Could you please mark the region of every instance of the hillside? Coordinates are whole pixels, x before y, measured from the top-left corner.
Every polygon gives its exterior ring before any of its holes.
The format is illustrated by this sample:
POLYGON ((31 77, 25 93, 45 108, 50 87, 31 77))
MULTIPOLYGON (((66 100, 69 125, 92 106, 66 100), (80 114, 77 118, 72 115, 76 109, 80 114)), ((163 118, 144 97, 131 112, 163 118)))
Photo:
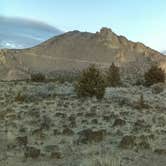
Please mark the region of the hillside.
POLYGON ((92 63, 97 64, 103 68, 107 68, 112 62, 114 62, 123 69, 122 71, 129 74, 140 74, 153 64, 158 64, 166 70, 166 57, 160 53, 146 46, 141 43, 137 43, 130 41, 125 37, 116 35, 111 29, 106 28, 102 28, 99 32, 93 34, 93 33, 75 31, 66 33, 62 35, 52 38, 37 46, 29 49, 17 50, 1 50, 0 60, 1 64, 0 73, 0 79, 6 80, 19 79, 24 79, 29 77, 30 73, 35 72, 42 72, 47 74, 52 73, 59 71, 64 71, 71 72, 80 70, 86 67, 92 63))

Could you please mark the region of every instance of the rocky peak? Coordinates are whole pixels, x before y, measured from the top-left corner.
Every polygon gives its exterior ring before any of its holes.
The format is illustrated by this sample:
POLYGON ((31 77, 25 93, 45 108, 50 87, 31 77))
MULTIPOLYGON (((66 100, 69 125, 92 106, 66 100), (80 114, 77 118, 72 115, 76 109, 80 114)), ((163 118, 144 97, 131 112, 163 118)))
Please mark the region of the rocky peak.
POLYGON ((118 37, 110 28, 103 28, 99 31, 101 32, 97 32, 96 35, 99 40, 103 42, 105 46, 112 48, 119 48, 120 45, 118 37))
POLYGON ((96 35, 102 39, 108 40, 112 39, 115 35, 110 28, 104 28, 106 27, 102 28, 101 28, 100 32, 97 32, 96 35))

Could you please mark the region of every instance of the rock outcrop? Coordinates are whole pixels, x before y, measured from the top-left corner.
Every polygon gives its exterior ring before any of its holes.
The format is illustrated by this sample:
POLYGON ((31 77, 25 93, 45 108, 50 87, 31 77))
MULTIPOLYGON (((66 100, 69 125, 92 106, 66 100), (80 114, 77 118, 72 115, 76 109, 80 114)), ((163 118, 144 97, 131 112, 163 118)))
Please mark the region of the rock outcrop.
POLYGON ((1 50, 0 55, 0 79, 6 80, 21 79, 29 78, 30 73, 35 72, 42 72, 48 74, 52 74, 58 72, 74 72, 85 68, 91 64, 96 64, 103 68, 107 68, 113 62, 121 67, 125 73, 134 74, 138 74, 142 73, 148 69, 151 65, 155 64, 159 65, 166 70, 166 57, 162 54, 148 47, 141 43, 137 43, 130 41, 125 37, 116 35, 111 29, 106 28, 102 28, 100 32, 92 33, 75 31, 66 33, 62 35, 53 38, 35 47, 27 49, 19 50, 1 50))

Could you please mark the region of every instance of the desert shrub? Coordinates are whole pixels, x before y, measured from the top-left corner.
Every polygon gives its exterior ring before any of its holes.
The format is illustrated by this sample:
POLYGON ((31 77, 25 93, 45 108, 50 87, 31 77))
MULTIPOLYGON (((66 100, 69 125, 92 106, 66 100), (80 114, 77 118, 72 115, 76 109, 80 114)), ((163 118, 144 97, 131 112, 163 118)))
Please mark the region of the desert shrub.
POLYGON ((146 86, 150 86, 157 83, 161 82, 165 82, 165 74, 164 69, 163 71, 160 67, 156 66, 152 66, 144 75, 145 83, 146 86))
POLYGON ((152 93, 154 94, 158 94, 164 91, 165 87, 165 85, 161 83, 157 83, 159 84, 156 84, 151 87, 152 89, 152 93))
POLYGON ((26 99, 25 95, 21 94, 21 92, 17 92, 19 93, 15 96, 15 101, 18 102, 24 102, 26 99))
POLYGON ((79 97, 91 97, 95 96, 99 99, 100 99, 104 96, 105 92, 105 90, 106 86, 104 77, 99 69, 97 69, 95 65, 91 65, 90 67, 84 70, 83 71, 80 75, 80 77, 77 82, 75 86, 75 88, 76 92, 79 97))
POLYGON ((41 73, 32 73, 31 76, 31 81, 36 82, 44 82, 46 79, 45 75, 41 73))
POLYGON ((149 106, 146 102, 144 98, 144 96, 145 95, 141 94, 139 99, 138 100, 134 105, 134 108, 139 109, 148 109, 149 107, 149 106))
POLYGON ((107 77, 106 75, 107 79, 107 85, 110 86, 115 87, 120 85, 121 81, 120 76, 120 72, 119 67, 117 67, 113 62, 109 69, 107 73, 107 77))

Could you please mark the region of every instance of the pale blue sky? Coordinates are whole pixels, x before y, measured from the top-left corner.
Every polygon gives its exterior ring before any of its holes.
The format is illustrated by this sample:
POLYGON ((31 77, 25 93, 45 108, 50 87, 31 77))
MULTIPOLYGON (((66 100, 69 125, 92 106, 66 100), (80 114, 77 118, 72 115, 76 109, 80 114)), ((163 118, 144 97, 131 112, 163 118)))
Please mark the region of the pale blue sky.
POLYGON ((45 22, 58 28, 65 31, 75 30, 95 32, 99 30, 102 27, 110 27, 115 32, 122 35, 126 36, 128 39, 142 42, 151 47, 158 50, 166 50, 166 1, 164 0, 0 0, 0 15, 7 16, 28 18, 45 22))

